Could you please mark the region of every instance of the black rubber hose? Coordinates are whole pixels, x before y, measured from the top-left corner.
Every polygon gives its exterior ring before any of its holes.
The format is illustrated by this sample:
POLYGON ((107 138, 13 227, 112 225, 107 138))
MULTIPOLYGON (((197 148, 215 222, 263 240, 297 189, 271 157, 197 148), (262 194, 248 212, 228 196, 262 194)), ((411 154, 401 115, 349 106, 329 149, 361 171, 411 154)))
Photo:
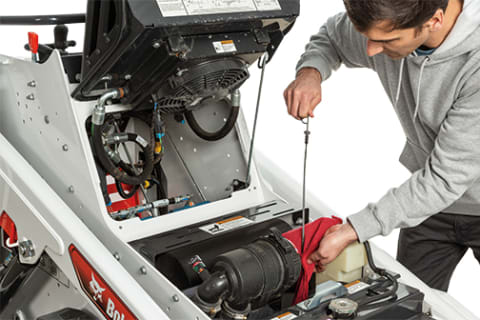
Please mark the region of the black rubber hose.
POLYGON ((213 304, 219 301, 219 300, 229 289, 230 284, 224 272, 215 272, 205 281, 198 287, 198 295, 202 301, 213 304))
POLYGON ((126 200, 131 198, 135 195, 138 190, 140 186, 138 185, 133 186, 133 188, 129 191, 131 192, 126 193, 121 183, 117 180, 115 180, 115 184, 118 192, 121 197, 126 200))
POLYGON ((384 269, 378 268, 374 263, 372 255, 370 246, 368 240, 364 243, 366 250, 368 262, 372 270, 376 273, 387 278, 388 280, 392 282, 392 286, 389 290, 384 293, 375 296, 369 297, 365 299, 360 302, 359 311, 377 308, 397 298, 396 293, 398 288, 398 284, 397 280, 384 269), (386 298, 390 298, 389 300, 376 303, 372 303, 386 298))
POLYGON ((102 131, 103 125, 99 126, 99 125, 92 124, 93 128, 92 139, 95 153, 100 163, 106 171, 108 173, 116 180, 122 183, 134 186, 139 185, 149 178, 153 170, 153 148, 151 144, 147 144, 145 147, 141 146, 143 150, 145 158, 145 162, 142 173, 139 175, 130 175, 126 172, 121 170, 114 164, 105 151, 102 139, 102 131))
POLYGON ((229 116, 224 126, 215 132, 209 132, 203 129, 199 124, 194 116, 193 111, 185 111, 185 117, 190 127, 195 133, 196 135, 205 140, 210 141, 217 141, 225 137, 234 127, 237 120, 240 108, 232 105, 229 116))
POLYGON ((132 176, 137 176, 137 175, 133 168, 128 164, 123 161, 119 161, 121 162, 118 164, 119 167, 129 175, 132 176))

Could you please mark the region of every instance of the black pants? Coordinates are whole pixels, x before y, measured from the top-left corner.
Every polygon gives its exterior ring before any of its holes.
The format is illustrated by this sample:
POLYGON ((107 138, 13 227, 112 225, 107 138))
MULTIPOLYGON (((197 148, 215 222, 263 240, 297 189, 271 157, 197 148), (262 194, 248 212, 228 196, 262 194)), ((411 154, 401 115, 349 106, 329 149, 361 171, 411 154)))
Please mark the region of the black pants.
POLYGON ((476 259, 480 262, 480 216, 469 216, 443 213, 439 213, 431 217, 418 226, 411 228, 401 229, 398 244, 397 260, 410 270, 430 287, 444 291, 448 290, 450 280, 454 270, 468 248, 472 249, 476 259))

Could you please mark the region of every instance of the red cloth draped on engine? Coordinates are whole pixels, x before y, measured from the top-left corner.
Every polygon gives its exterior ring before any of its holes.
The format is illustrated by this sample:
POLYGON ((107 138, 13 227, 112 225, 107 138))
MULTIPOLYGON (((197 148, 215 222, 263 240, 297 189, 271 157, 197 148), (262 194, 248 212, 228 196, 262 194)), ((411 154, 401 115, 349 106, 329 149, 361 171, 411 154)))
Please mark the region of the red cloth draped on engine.
POLYGON ((342 219, 335 217, 330 218, 320 218, 312 222, 305 225, 305 234, 304 251, 301 253, 302 233, 302 228, 298 228, 284 233, 283 236, 290 241, 295 246, 301 257, 302 267, 302 271, 297 285, 297 289, 294 304, 304 301, 308 298, 308 292, 309 282, 315 269, 315 264, 307 264, 307 259, 314 251, 318 249, 319 244, 325 233, 329 228, 337 224, 342 224, 342 219))

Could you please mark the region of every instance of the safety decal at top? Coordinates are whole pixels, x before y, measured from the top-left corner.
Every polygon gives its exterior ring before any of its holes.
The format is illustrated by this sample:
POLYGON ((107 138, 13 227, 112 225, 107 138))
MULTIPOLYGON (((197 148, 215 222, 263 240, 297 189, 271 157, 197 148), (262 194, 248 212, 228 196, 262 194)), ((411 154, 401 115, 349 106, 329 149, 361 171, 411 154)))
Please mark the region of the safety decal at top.
POLYGON ((164 17, 210 14, 233 13, 240 12, 259 11, 282 10, 278 0, 156 0, 164 17))

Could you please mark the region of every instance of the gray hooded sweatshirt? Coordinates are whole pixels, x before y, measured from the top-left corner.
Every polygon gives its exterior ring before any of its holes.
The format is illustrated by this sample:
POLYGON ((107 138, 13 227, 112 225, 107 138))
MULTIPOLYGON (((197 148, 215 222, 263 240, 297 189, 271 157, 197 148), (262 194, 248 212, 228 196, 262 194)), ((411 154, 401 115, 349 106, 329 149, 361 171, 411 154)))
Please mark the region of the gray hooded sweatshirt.
POLYGON ((417 56, 413 54, 401 60, 392 60, 383 53, 369 58, 366 52, 367 39, 356 30, 344 12, 330 18, 317 34, 313 36, 298 64, 297 70, 306 67, 316 68, 321 74, 323 80, 328 79, 332 72, 343 64, 349 67, 366 67, 376 71, 393 105, 406 135, 406 144, 399 160, 413 175, 401 185, 388 191, 378 202, 369 204, 366 208, 348 218, 362 242, 377 235, 388 235, 393 229, 416 226, 432 215, 442 212, 480 216, 480 0, 465 0, 463 11, 444 43, 429 56, 417 56))

